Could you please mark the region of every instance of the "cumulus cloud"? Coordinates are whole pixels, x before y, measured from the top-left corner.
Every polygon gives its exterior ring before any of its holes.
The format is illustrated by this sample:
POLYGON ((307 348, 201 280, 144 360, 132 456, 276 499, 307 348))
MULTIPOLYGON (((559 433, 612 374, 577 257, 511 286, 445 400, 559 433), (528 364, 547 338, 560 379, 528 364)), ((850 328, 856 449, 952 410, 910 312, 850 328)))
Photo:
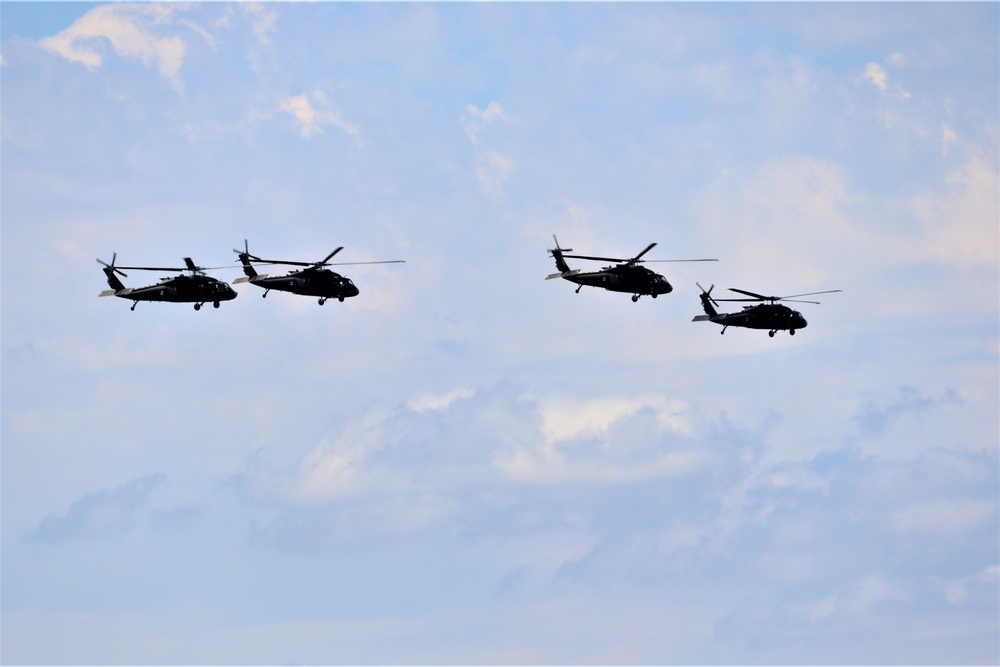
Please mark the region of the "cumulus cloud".
POLYGON ((308 140, 317 135, 322 135, 324 126, 331 126, 339 129, 349 136, 358 139, 360 132, 358 128, 342 118, 322 92, 317 90, 312 95, 304 94, 289 97, 280 103, 280 110, 291 115, 299 125, 299 135, 308 140))
MULTIPOLYGON (((637 522, 630 518, 627 539, 575 557, 570 571, 587 577, 624 558, 623 568, 641 567, 637 562, 671 562, 697 553, 713 558, 746 544, 760 560, 752 566, 758 575, 787 583, 825 580, 827 567, 847 568, 860 579, 869 563, 837 563, 861 543, 904 534, 917 541, 950 536, 958 548, 997 517, 993 494, 998 478, 985 453, 908 452, 909 460, 866 458, 856 447, 853 433, 842 433, 843 448, 799 462, 766 461, 762 456, 776 420, 748 430, 721 420, 696 419, 686 402, 658 393, 609 395, 589 398, 525 396, 512 386, 473 391, 466 389, 420 395, 400 407, 375 407, 362 417, 343 424, 298 461, 284 467, 252 465, 243 476, 243 487, 254 505, 277 508, 279 519, 258 527, 257 539, 295 544, 303 541, 317 548, 347 540, 389 539, 451 527, 515 531, 530 525, 595 530, 616 536, 621 530, 615 507, 641 508, 651 501, 664 510, 637 522), (770 551, 801 554, 778 572, 766 560, 770 551)), ((892 414, 925 410, 952 401, 946 396, 927 405, 916 395, 860 418, 865 423, 877 420, 879 434, 896 427, 892 414)), ((837 605, 862 609, 865 585, 850 591, 856 580, 844 583, 837 605)), ((803 598, 802 604, 819 604, 810 614, 822 617, 821 604, 803 598)), ((924 567, 920 549, 913 553, 914 567, 924 567)))
POLYGON ((568 399, 541 400, 524 396, 504 387, 478 392, 463 389, 437 394, 423 394, 397 408, 375 408, 325 439, 295 466, 295 472, 278 474, 256 468, 247 474, 248 489, 279 502, 312 505, 394 495, 416 498, 463 493, 471 488, 500 488, 510 485, 621 484, 636 480, 683 475, 710 465, 713 457, 702 452, 691 436, 685 403, 661 395, 617 396, 579 401, 568 399))
POLYGON ((160 73, 177 87, 180 86, 179 72, 184 60, 186 48, 184 41, 176 35, 162 35, 164 28, 173 26, 173 15, 184 7, 171 4, 109 4, 96 7, 59 34, 40 40, 41 46, 73 62, 78 62, 92 69, 100 67, 103 62, 101 44, 106 41, 120 57, 140 61, 149 66, 155 65, 160 73))

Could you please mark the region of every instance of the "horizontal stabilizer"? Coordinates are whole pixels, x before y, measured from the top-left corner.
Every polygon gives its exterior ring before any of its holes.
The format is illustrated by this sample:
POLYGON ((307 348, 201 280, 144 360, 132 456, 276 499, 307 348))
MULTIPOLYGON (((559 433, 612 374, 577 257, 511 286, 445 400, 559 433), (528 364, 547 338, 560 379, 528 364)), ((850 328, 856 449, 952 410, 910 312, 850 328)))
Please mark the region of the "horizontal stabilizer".
POLYGON ((111 289, 102 291, 99 295, 99 297, 112 296, 125 296, 131 293, 134 290, 131 288, 126 288, 117 290, 111 289))
POLYGON ((580 273, 580 269, 573 270, 551 274, 546 277, 546 280, 549 280, 557 278, 563 278, 574 275, 580 273))
POLYGON ((248 283, 253 283, 268 277, 268 274, 262 274, 260 275, 256 275, 252 277, 244 276, 238 278, 233 281, 233 284, 248 283))
POLYGON ((711 321, 712 317, 708 315, 698 315, 693 318, 692 322, 705 321, 711 321))

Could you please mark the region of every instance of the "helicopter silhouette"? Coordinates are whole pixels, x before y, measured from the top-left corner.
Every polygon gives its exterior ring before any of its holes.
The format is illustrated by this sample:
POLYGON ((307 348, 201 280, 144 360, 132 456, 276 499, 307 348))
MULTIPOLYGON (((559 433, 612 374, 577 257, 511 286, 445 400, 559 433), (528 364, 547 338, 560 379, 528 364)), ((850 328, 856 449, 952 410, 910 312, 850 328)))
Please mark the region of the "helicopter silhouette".
POLYGON ((235 280, 233 284, 250 283, 265 289, 262 297, 266 298, 270 289, 302 295, 319 297, 318 304, 323 305, 329 298, 336 298, 341 302, 360 293, 355 284, 349 278, 324 267, 336 265, 385 264, 394 263, 406 263, 402 260, 332 263, 328 261, 342 250, 342 246, 337 248, 318 262, 307 262, 264 259, 249 253, 246 239, 244 251, 234 250, 240 260, 245 275, 235 280), (271 276, 267 274, 258 274, 252 262, 260 264, 301 266, 306 268, 281 276, 271 276))
POLYGON ((766 296, 731 287, 730 290, 753 298, 731 299, 714 299, 711 294, 714 284, 707 290, 697 283, 702 292, 700 298, 706 314, 695 316, 692 321, 711 321, 723 326, 722 335, 729 326, 769 330, 769 336, 773 337, 778 330, 787 330, 793 336, 797 330, 807 327, 807 321, 799 312, 776 302, 783 301, 818 304, 820 302, 800 300, 796 297, 841 292, 841 289, 785 296, 766 296), (718 313, 716 307, 720 301, 733 302, 760 302, 759 305, 744 307, 742 311, 733 313, 718 313))
POLYGON ((674 289, 665 277, 639 264, 650 262, 699 262, 718 261, 714 259, 668 260, 644 260, 640 258, 657 245, 654 241, 634 257, 628 259, 565 254, 573 250, 570 248, 560 248, 557 237, 553 235, 556 247, 549 250, 550 256, 554 258, 559 272, 546 276, 547 280, 562 278, 578 285, 576 293, 584 286, 591 286, 617 292, 632 293, 632 302, 637 302, 642 295, 649 295, 656 299, 657 295, 670 293, 674 289), (572 258, 596 261, 617 262, 617 265, 604 268, 599 271, 585 272, 570 269, 564 258, 572 258))
POLYGON ((97 262, 103 265, 108 284, 112 289, 101 291, 99 297, 114 296, 134 301, 130 309, 134 311, 139 301, 185 302, 194 304, 194 310, 200 310, 204 303, 212 302, 215 308, 219 308, 221 302, 235 299, 237 294, 228 283, 203 274, 206 268, 196 266, 190 257, 184 258, 185 267, 137 267, 133 266, 115 267, 117 252, 109 264, 98 258, 97 262), (162 279, 158 284, 139 288, 127 288, 115 274, 128 277, 121 269, 151 271, 183 272, 179 276, 162 279), (190 275, 183 274, 186 270, 190 275))

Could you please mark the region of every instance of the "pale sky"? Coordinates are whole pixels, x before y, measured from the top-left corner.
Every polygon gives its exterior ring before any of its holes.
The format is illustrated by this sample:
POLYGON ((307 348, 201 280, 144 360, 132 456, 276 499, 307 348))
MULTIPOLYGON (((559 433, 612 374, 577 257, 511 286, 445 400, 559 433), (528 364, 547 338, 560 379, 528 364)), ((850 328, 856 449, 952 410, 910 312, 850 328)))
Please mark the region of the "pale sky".
MULTIPOLYGON (((7 664, 453 664, 997 663, 1000 659, 1000 5, 995 3, 637 4, 23 4, 2 2, 2 114, 2 562, 0 658, 7 664), (341 245, 340 261, 406 260, 405 264, 342 267, 361 292, 342 304, 237 285, 239 297, 217 309, 97 297, 107 286, 96 258, 128 265, 232 266, 245 238, 253 254, 316 262, 341 245), (579 254, 629 258, 656 241, 647 259, 715 257, 718 263, 657 264, 676 290, 653 301, 550 280, 552 235, 579 254), (701 312, 696 283, 775 295, 841 289, 799 306, 810 325, 793 337, 690 321, 701 312)), ((165 276, 134 271, 123 282, 137 288, 165 276)), ((210 272, 232 283, 239 268, 210 272)))

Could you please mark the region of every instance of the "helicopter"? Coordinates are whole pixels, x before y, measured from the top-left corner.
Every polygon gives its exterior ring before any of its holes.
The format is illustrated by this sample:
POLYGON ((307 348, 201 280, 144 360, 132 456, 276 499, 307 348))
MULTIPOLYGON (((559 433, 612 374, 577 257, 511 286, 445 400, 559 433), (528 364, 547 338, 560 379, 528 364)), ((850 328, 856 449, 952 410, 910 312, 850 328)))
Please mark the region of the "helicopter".
POLYGON ((632 293, 632 302, 637 302, 642 295, 649 295, 655 298, 660 294, 669 293, 674 289, 664 276, 637 264, 648 262, 698 262, 719 261, 714 259, 670 260, 644 260, 640 258, 657 245, 654 241, 633 258, 627 259, 564 254, 573 250, 569 248, 560 248, 557 237, 553 235, 556 247, 549 250, 550 256, 554 258, 559 272, 547 276, 546 280, 561 278, 577 284, 576 294, 584 286, 591 286, 617 292, 632 293), (609 266, 599 271, 583 272, 579 269, 571 270, 564 258, 572 258, 598 261, 617 262, 617 266, 609 266))
POLYGON ((284 291, 302 295, 319 297, 318 303, 323 306, 329 298, 335 298, 342 302, 347 298, 357 296, 360 291, 350 279, 324 267, 338 265, 406 263, 402 260, 332 263, 328 261, 342 250, 343 246, 337 248, 318 262, 307 262, 264 259, 249 253, 246 239, 244 252, 234 249, 241 262, 245 275, 235 280, 233 284, 248 283, 258 285, 265 290, 261 297, 265 298, 270 290, 284 291), (273 264, 307 267, 281 276, 271 276, 267 274, 258 274, 252 263, 273 264))
POLYGON ((212 302, 215 308, 219 308, 221 302, 234 299, 238 296, 229 284, 204 274, 205 268, 196 266, 190 257, 184 258, 185 267, 115 267, 117 252, 109 264, 98 258, 97 262, 103 265, 108 284, 112 289, 102 291, 99 296, 116 296, 134 301, 130 309, 134 311, 139 301, 194 302, 194 310, 200 310, 204 303, 212 302), (179 276, 162 279, 159 284, 138 288, 126 288, 115 274, 128 277, 121 269, 151 271, 183 272, 179 276), (185 275, 183 271, 189 271, 191 275, 185 275))
POLYGON ((697 283, 702 292, 700 298, 706 314, 695 316, 692 321, 711 321, 722 325, 721 335, 730 326, 769 330, 769 336, 773 337, 778 330, 788 330, 792 336, 797 330, 807 327, 807 321, 799 312, 776 302, 783 301, 818 304, 820 302, 800 300, 799 297, 839 292, 842 290, 832 290, 784 296, 766 296, 736 288, 729 290, 751 297, 739 299, 714 299, 711 294, 714 284, 707 290, 697 283), (736 302, 761 302, 757 305, 744 307, 741 312, 729 313, 718 313, 715 308, 719 301, 736 302))

